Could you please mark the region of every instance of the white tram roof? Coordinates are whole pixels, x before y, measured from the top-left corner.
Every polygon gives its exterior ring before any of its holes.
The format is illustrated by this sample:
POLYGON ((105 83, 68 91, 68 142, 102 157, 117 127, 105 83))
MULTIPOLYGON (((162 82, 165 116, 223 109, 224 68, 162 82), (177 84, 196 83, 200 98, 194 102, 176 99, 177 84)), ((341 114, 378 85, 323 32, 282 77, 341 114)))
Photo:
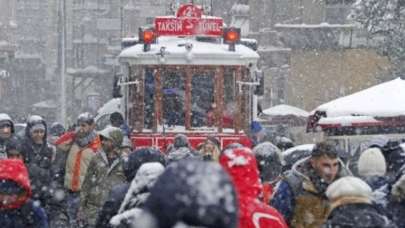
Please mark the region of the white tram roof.
POLYGON ((140 44, 124 49, 119 56, 119 61, 122 63, 128 63, 131 65, 156 65, 160 64, 167 65, 243 65, 247 66, 251 64, 255 65, 260 56, 254 51, 248 47, 241 44, 237 44, 234 52, 227 50, 229 49, 228 44, 198 41, 193 38, 165 37, 159 37, 156 44, 151 44, 150 51, 146 52, 143 51, 144 45, 140 44), (192 48, 189 52, 185 46, 186 43, 192 44, 192 48), (164 58, 161 57, 161 52, 162 48, 165 50, 164 58))

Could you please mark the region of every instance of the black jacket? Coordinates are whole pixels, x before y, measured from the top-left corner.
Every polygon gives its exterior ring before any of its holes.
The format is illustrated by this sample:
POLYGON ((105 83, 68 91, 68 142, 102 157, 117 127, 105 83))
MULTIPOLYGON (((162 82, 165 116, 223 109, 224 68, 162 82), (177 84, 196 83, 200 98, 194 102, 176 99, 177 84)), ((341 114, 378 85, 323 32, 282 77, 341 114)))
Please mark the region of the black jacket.
POLYGON ((348 204, 335 208, 329 216, 324 228, 394 228, 396 227, 388 218, 384 213, 385 212, 380 211, 374 206, 370 204, 362 203, 356 204, 348 204))
POLYGON ((53 181, 52 174, 52 163, 54 159, 55 151, 54 147, 47 143, 46 134, 46 123, 42 119, 41 123, 45 126, 45 134, 43 144, 39 145, 34 143, 29 133, 31 128, 33 124, 27 122, 26 133, 21 146, 21 153, 24 159, 24 161, 28 169, 30 177, 32 190, 33 194, 33 199, 38 199, 42 201, 42 203, 46 203, 46 202, 50 196, 50 192, 52 191, 49 187, 53 181))

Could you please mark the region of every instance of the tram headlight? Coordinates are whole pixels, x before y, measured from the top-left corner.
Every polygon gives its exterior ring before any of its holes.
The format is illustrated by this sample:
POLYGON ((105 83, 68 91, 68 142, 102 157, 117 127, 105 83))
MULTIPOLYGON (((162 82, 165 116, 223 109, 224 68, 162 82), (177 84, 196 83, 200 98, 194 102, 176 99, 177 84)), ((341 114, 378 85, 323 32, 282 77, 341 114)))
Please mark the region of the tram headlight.
POLYGON ((153 28, 139 28, 139 42, 144 44, 144 52, 150 51, 150 46, 151 44, 156 42, 156 34, 153 28))
POLYGON ((240 28, 231 27, 229 28, 224 28, 223 31, 223 37, 224 43, 229 44, 229 51, 235 51, 235 44, 240 42, 240 35, 241 31, 240 28))

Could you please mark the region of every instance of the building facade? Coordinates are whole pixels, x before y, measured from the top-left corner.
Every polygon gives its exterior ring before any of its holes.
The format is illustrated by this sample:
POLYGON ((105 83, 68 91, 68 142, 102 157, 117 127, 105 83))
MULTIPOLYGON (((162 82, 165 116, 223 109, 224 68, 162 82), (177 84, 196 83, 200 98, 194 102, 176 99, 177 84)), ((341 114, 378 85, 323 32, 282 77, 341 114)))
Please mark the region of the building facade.
POLYGON ((370 48, 364 48, 363 39, 358 37, 361 32, 356 29, 347 18, 354 0, 251 0, 249 4, 250 8, 250 37, 255 38, 259 41, 259 52, 262 58, 260 64, 265 75, 265 93, 261 100, 263 108, 285 103, 293 105, 310 111, 324 102, 343 96, 381 82, 389 76, 390 64, 387 59, 380 56, 370 48))

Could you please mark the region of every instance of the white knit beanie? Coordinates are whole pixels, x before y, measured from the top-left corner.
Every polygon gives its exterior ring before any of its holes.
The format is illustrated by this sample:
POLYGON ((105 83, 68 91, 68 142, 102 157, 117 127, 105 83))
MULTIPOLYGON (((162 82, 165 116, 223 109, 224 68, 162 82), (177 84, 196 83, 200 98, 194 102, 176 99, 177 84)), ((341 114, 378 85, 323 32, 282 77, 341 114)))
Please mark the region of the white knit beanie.
POLYGON ((333 200, 342 197, 365 197, 370 199, 372 195, 372 190, 370 186, 365 182, 359 178, 352 176, 347 176, 340 178, 329 185, 326 191, 326 196, 331 200, 333 200))
POLYGON ((386 162, 384 157, 380 149, 378 148, 370 148, 366 150, 365 150, 361 155, 358 162, 358 171, 359 175, 364 177, 371 176, 384 176, 386 172, 386 162))

